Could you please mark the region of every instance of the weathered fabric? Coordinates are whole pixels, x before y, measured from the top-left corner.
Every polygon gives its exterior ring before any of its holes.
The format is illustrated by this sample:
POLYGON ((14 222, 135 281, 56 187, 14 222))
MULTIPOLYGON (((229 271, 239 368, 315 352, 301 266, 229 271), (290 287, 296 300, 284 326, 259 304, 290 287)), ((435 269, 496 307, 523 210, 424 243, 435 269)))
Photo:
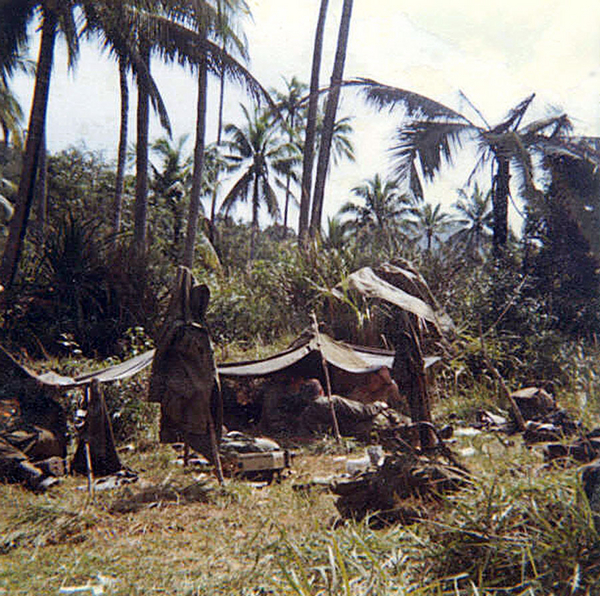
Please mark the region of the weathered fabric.
MULTIPOLYGON (((371 429, 375 417, 386 409, 386 405, 382 401, 369 404, 365 404, 339 396, 333 395, 331 398, 341 434, 345 436, 355 436, 361 438, 367 436, 371 429)), ((302 432, 308 433, 330 429, 333 425, 330 402, 328 396, 322 396, 312 401, 304 410, 300 418, 300 428, 302 432)))
POLYGON ((57 437, 46 429, 34 426, 27 430, 17 429, 0 433, 0 480, 14 482, 25 482, 33 489, 43 480, 45 474, 36 464, 41 461, 54 457, 64 458, 64 449, 57 437))
POLYGON ((272 356, 259 360, 234 363, 224 363, 219 366, 219 371, 222 377, 244 377, 267 376, 275 373, 288 371, 295 366, 297 371, 300 366, 307 365, 309 369, 314 362, 320 363, 323 359, 334 368, 350 373, 363 374, 378 370, 385 366, 391 366, 393 359, 393 352, 358 346, 354 346, 333 339, 324 333, 320 333, 318 337, 312 329, 307 329, 285 350, 272 356))
POLYGON ((86 461, 85 444, 89 446, 91 470, 94 476, 99 477, 110 475, 118 472, 123 468, 116 450, 113 432, 105 401, 98 381, 94 380, 88 394, 86 407, 87 411, 85 420, 79 432, 79 443, 71 464, 71 471, 82 474, 86 474, 88 470, 88 465, 86 461))
POLYGON ((209 333, 203 321, 209 298, 208 288, 204 285, 197 285, 189 269, 180 266, 165 320, 161 330, 153 363, 149 392, 149 399, 161 404, 160 441, 166 443, 184 441, 213 462, 214 457, 212 452, 210 434, 214 433, 216 440, 220 441, 222 422, 222 404, 217 370, 209 333))

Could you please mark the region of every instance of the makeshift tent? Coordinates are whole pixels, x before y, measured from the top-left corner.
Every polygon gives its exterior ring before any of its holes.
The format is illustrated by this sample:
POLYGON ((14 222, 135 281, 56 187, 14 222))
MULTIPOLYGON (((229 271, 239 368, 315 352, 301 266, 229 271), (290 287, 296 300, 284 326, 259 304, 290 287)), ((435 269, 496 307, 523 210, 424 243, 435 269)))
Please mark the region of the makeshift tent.
MULTIPOLYGON (((394 361, 394 351, 353 345, 335 340, 323 333, 315 334, 312 329, 308 329, 285 350, 269 357, 258 360, 219 364, 218 368, 220 377, 225 380, 237 381, 253 378, 265 378, 274 375, 302 378, 318 378, 325 388, 323 363, 328 364, 332 393, 348 396, 358 387, 366 384, 366 376, 380 371, 384 368, 391 369, 394 361)), ((391 399, 385 398, 394 407, 399 405, 400 397, 395 386, 391 392, 395 395, 391 399)), ((431 366, 440 359, 439 357, 427 358, 426 367, 431 366)), ((389 375, 384 375, 386 382, 390 382, 389 375)))
POLYGON ((105 369, 94 375, 84 375, 75 378, 65 377, 53 372, 38 374, 21 364, 0 345, 0 399, 17 399, 24 411, 24 418, 50 431, 64 443, 65 447, 62 457, 66 457, 66 423, 57 429, 54 421, 44 419, 49 417, 51 412, 59 410, 66 421, 64 409, 56 399, 59 391, 79 387, 87 388, 91 383, 97 387, 92 394, 94 398, 88 404, 88 411, 80 441, 72 466, 72 470, 84 473, 91 470, 96 476, 111 474, 123 469, 115 448, 112 430, 103 397, 98 386, 100 379, 104 381, 126 378, 141 370, 139 366, 144 359, 137 358, 117 366, 105 369), (84 450, 84 443, 88 444, 92 467, 88 471, 84 450))
POLYGON ((335 296, 342 299, 348 290, 353 290, 365 297, 383 300, 400 308, 435 326, 440 334, 454 331, 454 324, 448 315, 436 306, 433 296, 424 280, 419 273, 406 264, 401 265, 390 263, 384 263, 378 267, 377 273, 369 267, 362 268, 351 274, 332 291, 335 296), (381 276, 393 278, 393 285, 381 276))

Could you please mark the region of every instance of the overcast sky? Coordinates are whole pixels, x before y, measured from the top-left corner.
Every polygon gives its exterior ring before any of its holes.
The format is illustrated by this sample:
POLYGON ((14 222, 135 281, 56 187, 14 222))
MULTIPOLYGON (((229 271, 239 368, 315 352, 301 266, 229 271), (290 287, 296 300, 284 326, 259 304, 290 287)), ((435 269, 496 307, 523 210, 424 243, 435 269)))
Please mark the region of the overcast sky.
MULTIPOLYGON (((422 0, 413 3, 400 0, 355 0, 345 74, 346 78, 368 77, 432 97, 457 109, 468 110, 458 91, 462 91, 492 124, 502 118, 510 108, 532 92, 537 93, 531 118, 565 110, 574 121, 577 134, 600 135, 600 1, 591 0, 422 0)), ((83 141, 88 148, 102 150, 109 159, 117 153, 119 97, 117 67, 109 58, 101 57, 94 45, 85 45, 75 71, 67 72, 64 47, 59 46, 51 87, 48 128, 48 146, 52 152, 83 141)), ((309 81, 312 49, 319 0, 248 0, 254 17, 245 26, 251 52, 251 71, 265 86, 282 88, 283 77, 309 81)), ((387 150, 399 113, 376 114, 355 97, 348 95, 342 101, 341 114, 353 116, 357 163, 333 169, 327 191, 326 215, 333 215, 351 196, 350 189, 376 173, 390 171, 387 150)), ((196 95, 195 79, 186 71, 162 67, 155 61, 155 72, 172 121, 174 138, 193 132, 196 95)), ((321 84, 328 83, 336 41, 342 0, 330 0, 321 84)), ((455 200, 455 189, 465 181, 465 167, 446 172, 441 183, 426 189, 426 198, 448 204, 455 200)), ((14 85, 28 112, 31 95, 32 79, 19 78, 14 85)), ((244 96, 232 94, 226 117, 232 121, 239 117, 238 103, 244 96)), ((209 116, 209 141, 216 139, 216 95, 209 116)), ((151 129, 154 137, 162 134, 155 120, 151 129)), ((131 139, 134 135, 135 119, 131 116, 131 139)))

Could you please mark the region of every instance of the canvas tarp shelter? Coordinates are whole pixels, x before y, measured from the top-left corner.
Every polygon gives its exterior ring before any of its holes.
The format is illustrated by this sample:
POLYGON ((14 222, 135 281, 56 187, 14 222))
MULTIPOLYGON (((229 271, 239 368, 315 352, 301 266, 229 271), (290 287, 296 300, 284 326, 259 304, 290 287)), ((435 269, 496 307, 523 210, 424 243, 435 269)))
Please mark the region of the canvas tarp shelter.
MULTIPOLYGON (((269 357, 262 359, 218 364, 219 375, 226 378, 265 376, 282 371, 306 358, 311 354, 318 355, 322 353, 328 363, 335 367, 350 373, 363 374, 376 371, 384 367, 391 368, 395 352, 388 350, 352 345, 337 341, 324 334, 320 334, 320 348, 315 335, 302 335, 289 348, 269 357)), ((149 350, 119 364, 73 377, 64 376, 52 371, 38 374, 19 363, 0 345, 0 362, 9 362, 20 369, 24 375, 40 382, 45 385, 68 389, 89 385, 95 379, 102 383, 127 379, 142 371, 152 364, 155 350, 149 350)), ((426 368, 439 361, 440 357, 426 357, 426 368)))
MULTIPOLYGON (((87 388, 91 384, 95 389, 86 398, 88 412, 78 448, 73 461, 72 470, 85 474, 87 466, 85 454, 85 444, 88 444, 92 467, 91 471, 96 475, 103 476, 122 470, 122 466, 115 448, 110 420, 104 399, 98 387, 101 381, 115 380, 133 375, 146 366, 147 355, 143 358, 138 357, 116 366, 107 368, 96 373, 83 375, 73 378, 62 376, 52 372, 39 375, 21 364, 0 345, 0 398, 9 399, 18 399, 23 408, 23 400, 30 402, 29 409, 33 409, 40 417, 51 399, 64 414, 64 408, 54 399, 54 395, 61 390, 79 387, 87 388)), ((48 428, 51 432, 55 433, 55 429, 48 428)), ((43 423, 41 428, 47 428, 43 423)))
MULTIPOLYGON (((337 341, 322 333, 317 338, 315 334, 307 332, 301 336, 287 349, 267 358, 256 360, 220 364, 218 368, 220 376, 226 378, 249 377, 264 377, 287 369, 305 361, 323 357, 328 364, 345 372, 353 374, 365 374, 377 371, 384 367, 391 368, 394 360, 394 352, 389 350, 352 345, 337 341)), ((439 361, 439 357, 431 357, 426 359, 426 366, 428 367, 439 361)))
MULTIPOLYGON (((427 348, 427 331, 436 331, 429 335, 429 346, 434 342, 443 344, 446 336, 454 331, 454 325, 450 318, 438 305, 424 278, 409 262, 399 259, 379 265, 375 270, 368 267, 363 268, 351 274, 334 289, 334 295, 342 301, 347 302, 354 292, 365 299, 373 299, 382 301, 396 308, 390 310, 386 326, 386 335, 396 350, 392 370, 392 377, 407 399, 412 421, 431 423, 430 402, 425 371, 426 363, 423 351, 427 348)), ((424 426, 421 435, 421 446, 433 445, 433 439, 424 426)))
POLYGON ((448 315, 439 309, 435 308, 435 304, 430 292, 424 281, 419 277, 417 273, 409 269, 386 263, 380 267, 385 272, 403 280, 408 284, 412 286, 411 293, 400 287, 393 285, 376 274, 374 270, 369 267, 365 267, 351 274, 332 291, 336 297, 343 298, 344 291, 353 290, 368 298, 380 299, 397 306, 406 311, 432 324, 441 332, 448 332, 454 330, 454 324, 448 315), (421 297, 416 294, 426 294, 421 297))

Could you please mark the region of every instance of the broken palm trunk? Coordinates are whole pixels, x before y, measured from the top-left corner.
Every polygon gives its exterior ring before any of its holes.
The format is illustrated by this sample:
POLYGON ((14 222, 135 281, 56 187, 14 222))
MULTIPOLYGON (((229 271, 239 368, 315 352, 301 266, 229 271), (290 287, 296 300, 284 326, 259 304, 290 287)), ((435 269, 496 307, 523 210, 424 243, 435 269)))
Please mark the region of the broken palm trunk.
POLYGON ((159 337, 150 380, 149 399, 161 404, 160 441, 164 443, 183 442, 206 457, 215 466, 219 482, 223 481, 218 448, 222 432, 222 404, 218 374, 209 333, 204 320, 210 294, 208 286, 196 284, 191 272, 187 267, 180 266, 168 309, 159 337))

